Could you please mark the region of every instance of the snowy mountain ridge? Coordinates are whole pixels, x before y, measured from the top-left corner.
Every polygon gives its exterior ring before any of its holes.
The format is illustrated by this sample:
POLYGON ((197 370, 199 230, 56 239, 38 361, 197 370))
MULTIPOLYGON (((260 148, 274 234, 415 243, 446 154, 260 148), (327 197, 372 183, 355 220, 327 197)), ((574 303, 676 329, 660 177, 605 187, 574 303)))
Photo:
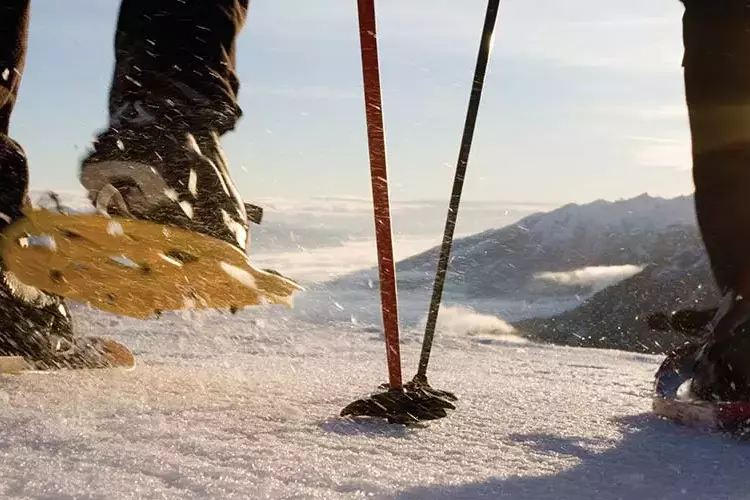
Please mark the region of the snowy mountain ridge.
MULTIPOLYGON (((643 266, 671 255, 674 249, 669 245, 674 236, 664 236, 670 232, 694 232, 696 223, 691 195, 668 199, 642 195, 635 198, 611 202, 600 200, 583 205, 569 204, 547 213, 536 213, 506 227, 488 230, 469 237, 457 239, 454 243, 447 291, 469 297, 500 297, 510 295, 568 294, 587 293, 587 287, 556 286, 554 282, 543 288, 534 277, 546 273, 571 272, 588 267, 627 266, 643 266)), ((400 286, 410 289, 426 288, 431 285, 439 252, 439 246, 404 260, 397 264, 400 286)), ((335 286, 354 287, 372 286, 377 280, 376 269, 367 269, 331 282, 335 286)))
POLYGON ((530 234, 539 235, 539 242, 546 243, 569 240, 576 237, 580 227, 602 230, 610 229, 632 234, 644 231, 662 231, 671 225, 680 224, 689 225, 695 223, 692 196, 685 196, 669 199, 643 194, 634 198, 615 201, 598 200, 585 204, 569 204, 538 217, 532 216, 518 223, 519 228, 527 228, 530 234))

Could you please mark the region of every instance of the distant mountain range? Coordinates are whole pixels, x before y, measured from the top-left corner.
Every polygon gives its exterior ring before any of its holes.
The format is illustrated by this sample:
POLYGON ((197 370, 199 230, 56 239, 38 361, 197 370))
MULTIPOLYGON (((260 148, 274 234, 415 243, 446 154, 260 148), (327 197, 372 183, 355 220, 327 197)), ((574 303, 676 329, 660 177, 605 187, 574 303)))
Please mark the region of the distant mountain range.
MULTIPOLYGON (((590 280, 574 280, 540 279, 558 273, 568 273, 588 268, 606 268, 614 266, 640 267, 666 258, 674 253, 671 239, 664 236, 665 231, 672 226, 695 228, 695 222, 692 197, 686 196, 669 200, 642 195, 636 198, 614 202, 600 201, 582 205, 571 204, 546 213, 536 213, 506 227, 486 231, 454 241, 448 280, 449 291, 469 297, 532 297, 591 293, 597 290, 597 275, 593 272, 590 280)), ((431 287, 440 248, 436 247, 397 263, 399 286, 406 289, 431 287)), ((368 287, 378 279, 376 269, 368 269, 339 278, 331 285, 349 287, 368 287)))
MULTIPOLYGON (((536 213, 506 227, 487 231, 455 241, 446 291, 454 298, 460 296, 470 305, 472 299, 527 300, 554 297, 564 298, 577 297, 580 306, 552 317, 528 319, 514 324, 521 334, 535 340, 571 345, 624 349, 642 352, 661 352, 683 341, 679 335, 649 331, 646 316, 653 312, 711 305, 717 298, 707 259, 696 224, 692 195, 669 199, 641 195, 635 198, 611 202, 601 200, 582 205, 570 204, 546 213, 536 213)), ((400 289, 428 289, 432 284, 440 248, 434 248, 397 263, 400 289)), ((370 287, 377 283, 376 269, 368 269, 345 276, 329 283, 333 286, 348 288, 370 287)))

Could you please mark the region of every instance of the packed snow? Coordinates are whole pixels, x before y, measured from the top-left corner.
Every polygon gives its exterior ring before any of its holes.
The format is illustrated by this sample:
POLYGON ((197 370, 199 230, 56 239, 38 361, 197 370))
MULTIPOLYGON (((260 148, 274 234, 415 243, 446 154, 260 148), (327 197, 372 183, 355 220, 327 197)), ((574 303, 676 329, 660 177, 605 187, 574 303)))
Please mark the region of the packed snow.
MULTIPOLYGON (((405 427, 374 420, 354 420, 338 417, 342 408, 386 380, 385 353, 378 315, 377 291, 341 292, 313 287, 298 298, 296 308, 272 307, 248 309, 233 316, 217 312, 166 314, 160 320, 140 321, 108 315, 79 306, 74 309, 81 334, 112 336, 132 347, 139 360, 134 371, 98 371, 0 377, 0 498, 7 499, 412 499, 624 499, 747 499, 750 487, 748 446, 723 436, 681 427, 650 414, 652 377, 662 358, 617 351, 556 347, 531 343, 516 336, 504 317, 476 312, 473 302, 446 305, 441 314, 429 378, 435 387, 455 391, 460 399, 448 418, 418 427, 405 427)), ((408 378, 417 366, 427 293, 405 292, 401 295, 404 371, 408 378)), ((280 262, 277 255, 257 255, 257 264, 272 262, 294 278, 297 271, 308 277, 335 274, 337 266, 348 271, 347 252, 337 252, 341 259, 322 260, 316 269, 302 251, 296 265, 291 252, 280 262)), ((508 310, 523 311, 528 305, 508 306, 508 310)))

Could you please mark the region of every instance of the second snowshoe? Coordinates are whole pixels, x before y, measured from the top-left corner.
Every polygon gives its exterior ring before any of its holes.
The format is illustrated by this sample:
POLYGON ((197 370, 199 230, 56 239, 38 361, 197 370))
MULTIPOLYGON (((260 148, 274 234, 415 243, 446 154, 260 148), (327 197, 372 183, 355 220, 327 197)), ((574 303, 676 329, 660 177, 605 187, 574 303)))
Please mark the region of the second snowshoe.
POLYGON ((739 437, 746 437, 750 432, 750 401, 709 401, 697 398, 690 389, 698 354, 702 345, 694 342, 686 344, 672 352, 662 364, 655 377, 653 402, 652 406, 655 414, 682 424, 714 431, 723 431, 739 437))
POLYGON ((683 424, 726 432, 743 437, 750 435, 750 373, 746 368, 750 351, 750 304, 738 293, 730 291, 725 296, 710 320, 706 320, 708 313, 691 315, 692 322, 686 329, 693 338, 688 342, 670 353, 660 367, 655 376, 653 407, 655 414, 683 424))

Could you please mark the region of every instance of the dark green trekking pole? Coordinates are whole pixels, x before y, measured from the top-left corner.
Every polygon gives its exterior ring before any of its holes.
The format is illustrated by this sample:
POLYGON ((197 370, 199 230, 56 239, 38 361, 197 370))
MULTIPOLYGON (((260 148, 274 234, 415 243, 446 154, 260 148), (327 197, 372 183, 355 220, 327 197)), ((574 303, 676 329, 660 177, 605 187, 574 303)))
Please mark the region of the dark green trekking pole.
POLYGON ((456 400, 456 396, 452 393, 430 388, 427 378, 427 370, 429 362, 448 269, 458 212, 471 148, 488 64, 499 7, 499 0, 489 0, 487 8, 466 119, 458 159, 437 269, 426 325, 419 365, 417 374, 408 385, 431 391, 441 397, 456 400))

